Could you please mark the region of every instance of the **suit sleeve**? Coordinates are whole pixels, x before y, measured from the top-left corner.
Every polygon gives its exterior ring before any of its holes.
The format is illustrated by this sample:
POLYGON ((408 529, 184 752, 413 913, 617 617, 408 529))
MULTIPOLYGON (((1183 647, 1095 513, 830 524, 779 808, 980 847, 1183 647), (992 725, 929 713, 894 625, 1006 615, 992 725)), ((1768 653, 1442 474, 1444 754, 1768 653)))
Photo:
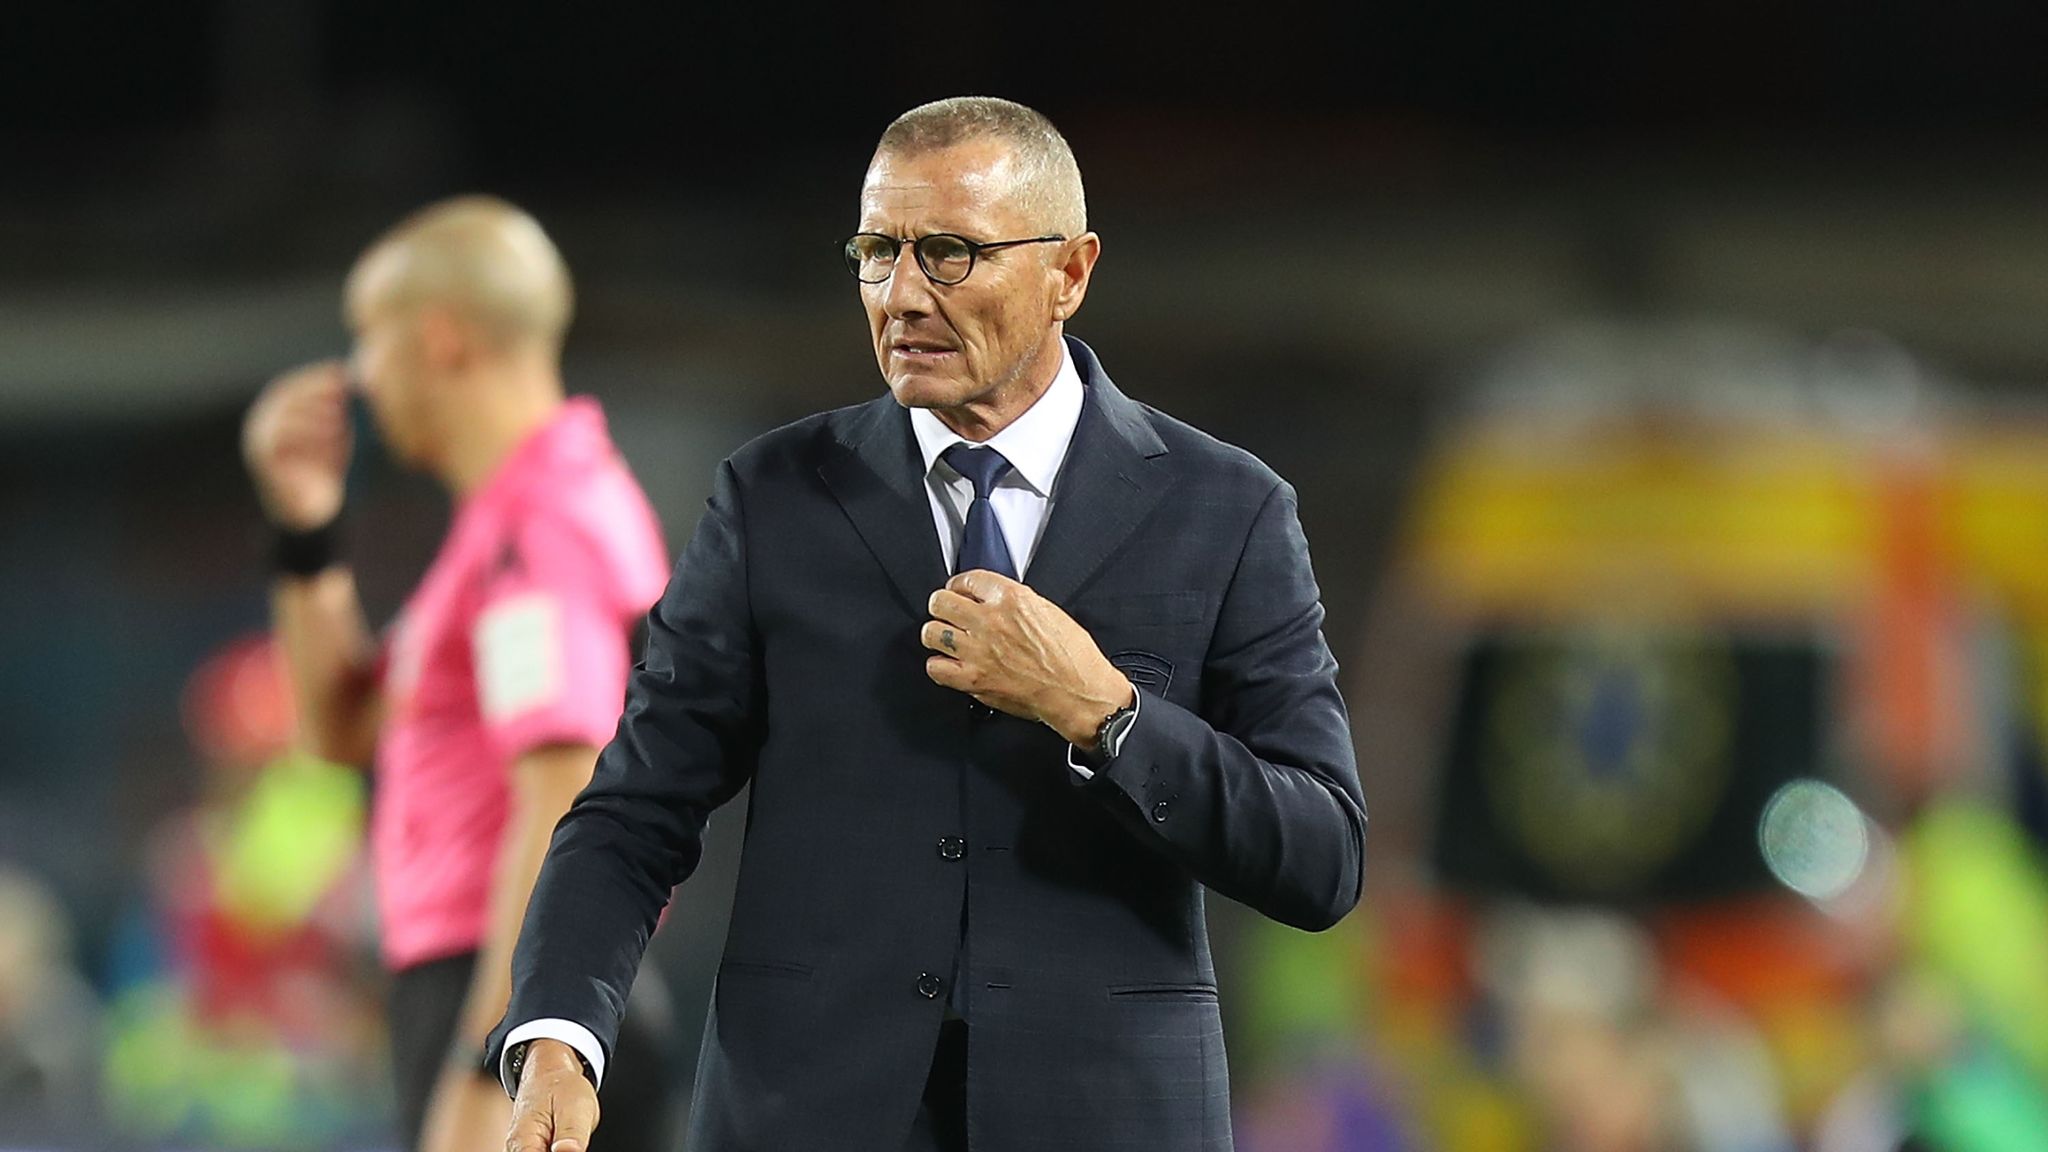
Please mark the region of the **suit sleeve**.
POLYGON ((1310 931, 1331 927, 1356 905, 1362 886, 1365 812, 1347 713, 1336 685, 1336 663, 1321 632, 1323 613, 1292 488, 1281 482, 1257 513, 1225 596, 1203 674, 1199 712, 1148 695, 1118 757, 1089 783, 1128 826, 1207 885, 1277 921, 1310 931))
POLYGON ((497 1064, 507 1032, 520 1024, 549 1017, 582 1024, 611 1052, 628 991, 670 890, 693 872, 701 857, 704 828, 712 811, 732 799, 752 776, 761 738, 758 650, 752 633, 742 510, 737 480, 729 460, 720 467, 707 508, 650 617, 644 654, 627 684, 623 716, 597 762, 593 777, 557 826, 528 906, 514 955, 511 1006, 490 1040, 490 1062, 497 1064))

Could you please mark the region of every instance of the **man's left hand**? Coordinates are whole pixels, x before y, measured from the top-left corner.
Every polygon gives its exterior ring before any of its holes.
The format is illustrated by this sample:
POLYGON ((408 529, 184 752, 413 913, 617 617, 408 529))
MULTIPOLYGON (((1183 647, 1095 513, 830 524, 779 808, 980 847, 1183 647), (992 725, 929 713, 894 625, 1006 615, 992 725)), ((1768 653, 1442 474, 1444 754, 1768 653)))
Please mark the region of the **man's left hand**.
POLYGON ((1076 746, 1092 747, 1103 719, 1134 701, 1135 691, 1128 679, 1108 661, 1087 631, 1057 606, 1022 583, 983 569, 957 574, 928 600, 931 619, 920 632, 924 646, 936 653, 927 660, 927 674, 940 685, 968 693, 987 706, 1030 720, 1043 722, 1076 746))

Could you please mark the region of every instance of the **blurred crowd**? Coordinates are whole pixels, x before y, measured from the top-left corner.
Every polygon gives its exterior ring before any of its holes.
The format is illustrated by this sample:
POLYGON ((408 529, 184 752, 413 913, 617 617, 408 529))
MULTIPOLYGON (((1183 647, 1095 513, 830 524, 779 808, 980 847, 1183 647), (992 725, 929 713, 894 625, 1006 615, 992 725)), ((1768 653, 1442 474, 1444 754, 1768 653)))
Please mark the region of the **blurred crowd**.
MULTIPOLYGON (((1600 328, 1557 331, 1505 351, 1439 419, 1406 494, 1396 546, 1347 677, 1373 818, 1367 901, 1331 933, 1302 934, 1214 902, 1242 1147, 1250 1152, 2018 1152, 2048 1147, 2048 418, 1940 378, 1876 336, 1806 342, 1755 332, 1600 328)), ((381 997, 360 847, 368 784, 359 773, 291 754, 289 705, 267 637, 225 631, 183 686, 180 715, 201 784, 192 802, 153 815, 142 867, 94 950, 41 879, 15 864, 0 883, 0 1131, 14 1144, 110 1138, 129 1147, 381 1148, 390 1122, 381 997)), ((1344 501, 1343 492, 1305 491, 1307 506, 1344 501)))
POLYGON ((182 713, 204 783, 195 804, 159 815, 144 852, 146 865, 119 911, 106 955, 79 957, 70 945, 69 918, 41 884, 19 870, 0 879, 0 1077, 0 1131, 15 1139, 119 1143, 123 1146, 255 1149, 376 1147, 388 1141, 389 1107, 380 983, 362 854, 366 784, 359 773, 291 752, 291 713, 269 639, 254 635, 230 638, 195 671, 184 692, 182 713))
POLYGON ((2048 1148, 2048 882, 2042 748, 2048 745, 2048 415, 1975 400, 1868 334, 1811 345, 1752 332, 1577 330, 1510 351, 1443 430, 1414 487, 1401 550, 1354 685, 1362 756, 1432 769, 1372 773, 1378 877, 1361 914, 1324 939, 1251 924, 1239 970, 1252 1004, 1236 1055, 1262 1087, 1243 1107, 1242 1146, 1259 1151, 1442 1149, 1458 1152, 1986 1152, 2048 1148))

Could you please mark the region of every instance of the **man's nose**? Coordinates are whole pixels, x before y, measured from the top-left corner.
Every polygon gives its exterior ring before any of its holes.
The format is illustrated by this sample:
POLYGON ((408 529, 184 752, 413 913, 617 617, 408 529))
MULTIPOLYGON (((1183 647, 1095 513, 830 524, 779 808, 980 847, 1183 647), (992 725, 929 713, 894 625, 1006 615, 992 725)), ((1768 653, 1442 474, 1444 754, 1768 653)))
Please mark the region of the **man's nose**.
POLYGON ((347 391, 359 395, 367 395, 369 390, 368 383, 368 376, 365 370, 365 358, 360 350, 353 350, 341 364, 344 384, 347 391))
POLYGON ((912 244, 904 244, 899 250, 890 274, 880 285, 885 311, 893 317, 928 313, 931 309, 932 290, 933 286, 916 258, 912 244))

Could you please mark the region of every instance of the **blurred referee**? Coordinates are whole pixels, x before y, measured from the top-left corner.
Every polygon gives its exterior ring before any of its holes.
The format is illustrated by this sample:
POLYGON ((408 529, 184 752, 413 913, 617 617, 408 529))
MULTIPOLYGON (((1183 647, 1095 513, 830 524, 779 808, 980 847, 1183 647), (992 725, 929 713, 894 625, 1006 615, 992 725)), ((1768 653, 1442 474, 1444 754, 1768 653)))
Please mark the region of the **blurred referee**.
MULTIPOLYGON (((484 1039, 507 1006, 511 949, 553 826, 588 779, 620 713, 636 625, 663 590, 668 564, 655 515, 614 447, 596 401, 564 397, 559 354, 572 309, 571 280, 556 248, 532 217, 499 200, 473 196, 429 206, 375 242, 355 265, 344 292, 354 371, 336 361, 309 365, 270 382, 246 416, 242 448, 263 508, 275 529, 273 614, 299 710, 302 741, 318 756, 376 767, 372 846, 385 962, 393 974, 388 1014, 403 1147, 443 1152, 501 1147, 511 1111, 494 1069, 482 1066, 484 1039), (381 640, 369 632, 338 538, 351 445, 348 400, 355 379, 394 458, 439 480, 456 503, 448 537, 398 620, 381 640)), ((605 1148, 654 1149, 667 1145, 668 1074, 653 981, 637 990, 604 1099, 605 1148)))

